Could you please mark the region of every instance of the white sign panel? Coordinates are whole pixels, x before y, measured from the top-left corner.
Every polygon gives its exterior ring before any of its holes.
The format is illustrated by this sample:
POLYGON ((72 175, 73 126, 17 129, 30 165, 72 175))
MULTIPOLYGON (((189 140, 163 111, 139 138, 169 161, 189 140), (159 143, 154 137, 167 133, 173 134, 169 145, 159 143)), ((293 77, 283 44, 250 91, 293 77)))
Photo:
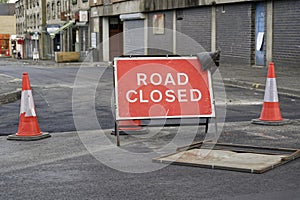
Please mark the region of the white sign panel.
POLYGON ((92 32, 94 33, 91 33, 91 46, 94 48, 98 47, 97 46, 96 33, 92 32))
POLYGON ((79 21, 82 22, 88 22, 88 11, 79 11, 79 21))
POLYGON ((256 50, 259 51, 262 49, 263 42, 264 36, 264 32, 259 32, 257 36, 257 39, 256 50))

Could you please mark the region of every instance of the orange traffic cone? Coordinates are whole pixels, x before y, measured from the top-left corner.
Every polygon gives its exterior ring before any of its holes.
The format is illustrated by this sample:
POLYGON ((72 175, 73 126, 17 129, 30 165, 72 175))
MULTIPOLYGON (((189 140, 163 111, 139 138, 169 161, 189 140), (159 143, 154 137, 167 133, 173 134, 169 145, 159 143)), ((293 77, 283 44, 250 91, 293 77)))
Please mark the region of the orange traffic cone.
MULTIPOLYGON (((121 120, 123 121, 119 121, 119 134, 121 135, 125 135, 131 133, 140 133, 145 132, 145 131, 142 126, 141 120, 121 120)), ((114 131, 113 129, 112 134, 116 135, 115 130, 114 131)))
POLYGON ((266 80, 266 85, 264 97, 264 101, 262 111, 259 119, 254 119, 253 118, 252 123, 256 124, 269 125, 281 125, 286 124, 290 122, 291 121, 287 119, 283 119, 280 111, 280 107, 278 99, 277 89, 275 71, 273 62, 270 62, 269 64, 267 82, 266 80))
POLYGON ((18 131, 16 134, 10 135, 6 138, 9 140, 25 140, 27 141, 43 139, 51 136, 50 135, 50 134, 41 132, 39 126, 36 115, 35 107, 29 80, 28 73, 24 71, 22 79, 22 90, 21 99, 20 114, 20 118, 19 122, 18 131))
POLYGON ((119 130, 126 131, 135 131, 140 130, 142 129, 141 124, 141 120, 127 120, 123 121, 120 121, 119 124, 119 130))

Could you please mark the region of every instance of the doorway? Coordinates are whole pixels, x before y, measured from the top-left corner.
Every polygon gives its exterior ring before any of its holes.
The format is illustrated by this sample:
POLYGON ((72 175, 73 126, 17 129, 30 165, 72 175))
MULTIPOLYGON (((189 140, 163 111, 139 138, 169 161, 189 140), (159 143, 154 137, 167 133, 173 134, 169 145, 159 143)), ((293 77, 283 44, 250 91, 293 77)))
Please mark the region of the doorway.
POLYGON ((123 23, 118 16, 116 17, 110 17, 109 20, 109 55, 111 61, 116 57, 123 55, 123 23))
POLYGON ((255 50, 255 64, 258 66, 265 66, 265 43, 264 39, 265 37, 265 4, 264 2, 260 2, 256 4, 256 12, 255 19, 256 17, 255 24, 256 29, 255 50))

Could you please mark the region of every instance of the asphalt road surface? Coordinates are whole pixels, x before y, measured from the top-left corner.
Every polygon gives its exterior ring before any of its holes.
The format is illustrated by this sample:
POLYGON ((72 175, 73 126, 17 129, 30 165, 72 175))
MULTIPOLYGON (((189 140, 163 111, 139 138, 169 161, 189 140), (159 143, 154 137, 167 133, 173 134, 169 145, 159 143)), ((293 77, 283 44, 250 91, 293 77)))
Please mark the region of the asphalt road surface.
MULTIPOLYGON (((56 132, 75 131, 72 109, 72 94, 76 77, 79 67, 68 67, 64 68, 46 67, 33 67, 25 65, 21 67, 11 66, 0 66, 0 73, 16 78, 21 78, 23 71, 28 71, 33 92, 39 122, 42 129, 48 132, 56 132)), ((258 118, 261 110, 263 99, 263 92, 254 90, 249 90, 227 86, 226 89, 226 122, 249 121, 254 118, 258 118)), ((88 72, 88 74, 98 73, 101 74, 95 94, 95 109, 100 124, 103 129, 113 128, 114 124, 113 119, 114 110, 113 109, 113 71, 111 67, 84 67, 83 70, 88 72)), ((13 103, 3 105, 0 107, 3 118, 0 126, 1 130, 1 134, 10 134, 17 131, 20 104, 20 100, 13 103)), ((300 108, 299 99, 285 96, 280 96, 281 109, 283 117, 290 119, 300 119, 300 113, 297 108, 300 108)), ((87 128, 93 130, 93 126, 87 128)), ((86 76, 85 80, 90 80, 86 76)))
MULTIPOLYGON (((52 137, 44 140, 31 142, 17 142, 7 141, 5 137, 0 137, 0 167, 0 199, 223 199, 227 200, 238 199, 246 200, 267 199, 299 199, 300 193, 300 162, 297 160, 260 175, 229 171, 170 165, 154 171, 145 173, 127 173, 119 171, 102 163, 86 149, 80 135, 75 133, 76 129, 74 124, 72 108, 72 97, 74 84, 79 67, 70 66, 65 68, 30 66, 0 66, 0 73, 20 79, 23 71, 28 71, 33 89, 35 104, 41 129, 51 133, 52 137)), ((263 92, 232 87, 226 87, 227 103, 226 123, 220 139, 223 142, 263 145, 279 147, 299 148, 300 143, 299 139, 300 99, 280 96, 281 111, 284 117, 295 120, 294 124, 281 128, 250 125, 251 119, 258 117, 262 107, 263 92)), ((112 99, 113 93, 113 72, 111 68, 101 67, 85 67, 91 74, 98 73, 102 74, 95 95, 95 108, 97 117, 102 128, 106 130, 112 129, 114 123, 113 118, 112 99)), ((1 120, 0 129, 3 136, 17 131, 20 100, 16 102, 0 106, 1 120)), ((125 149, 135 148, 142 151, 140 141, 144 143, 149 142, 142 138, 130 138, 130 136, 122 136, 122 141, 125 149), (126 141, 131 141, 131 144, 126 145, 126 141)), ((93 130, 94 126, 85 128, 93 130)))

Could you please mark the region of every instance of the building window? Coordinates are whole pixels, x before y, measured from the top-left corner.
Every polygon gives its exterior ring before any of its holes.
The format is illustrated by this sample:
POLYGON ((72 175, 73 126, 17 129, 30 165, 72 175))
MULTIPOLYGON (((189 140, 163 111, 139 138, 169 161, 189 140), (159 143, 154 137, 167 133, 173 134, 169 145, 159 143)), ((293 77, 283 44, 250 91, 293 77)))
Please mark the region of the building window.
POLYGON ((48 2, 47 7, 47 20, 50 20, 51 18, 50 5, 48 2))
POLYGON ((69 12, 69 3, 71 2, 64 0, 64 10, 62 11, 67 12, 69 12))
POLYGON ((55 4, 56 3, 52 2, 52 19, 55 19, 56 13, 55 4))
POLYGON ((39 20, 40 22, 39 14, 37 14, 37 18, 36 21, 37 29, 39 26, 39 20))
POLYGON ((72 0, 72 4, 75 5, 77 4, 77 0, 72 0))
POLYGON ((37 25, 36 20, 36 16, 34 14, 33 21, 33 28, 36 29, 37 25))
POLYGON ((60 18, 61 10, 61 5, 60 1, 57 1, 57 18, 60 18))

